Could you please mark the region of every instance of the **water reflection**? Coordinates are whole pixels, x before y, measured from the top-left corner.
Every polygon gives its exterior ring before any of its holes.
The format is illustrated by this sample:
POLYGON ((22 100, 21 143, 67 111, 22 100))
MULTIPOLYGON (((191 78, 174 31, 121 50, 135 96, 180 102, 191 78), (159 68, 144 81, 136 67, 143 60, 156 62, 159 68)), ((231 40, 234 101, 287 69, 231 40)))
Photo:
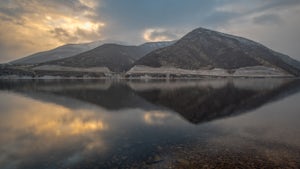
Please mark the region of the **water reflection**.
MULTIPOLYGON (((191 142, 207 148, 209 139, 210 147, 219 148, 220 141, 231 146, 226 140, 230 136, 236 135, 236 138, 247 137, 246 144, 250 143, 250 138, 258 138, 265 141, 266 131, 276 129, 270 121, 266 127, 254 128, 258 124, 246 126, 244 118, 250 115, 238 116, 234 122, 223 118, 239 115, 248 112, 255 114, 250 121, 257 121, 266 122, 265 112, 261 113, 257 109, 268 103, 279 100, 300 91, 300 81, 284 79, 233 79, 229 80, 221 79, 217 80, 183 81, 152 81, 148 82, 136 81, 106 81, 102 80, 76 81, 0 81, 0 152, 0 168, 100 168, 149 166, 166 165, 166 160, 157 157, 156 153, 168 152, 166 147, 191 142), (211 123, 204 123, 218 119, 224 120, 211 123), (259 130, 264 131, 263 137, 259 134, 259 130)), ((284 140, 284 144, 293 144, 293 148, 299 149, 294 133, 299 132, 297 125, 290 125, 282 124, 288 129, 289 133, 284 130, 283 135, 294 135, 287 137, 288 141, 284 140)), ((290 111, 290 115, 295 115, 292 111, 296 105, 284 103, 290 106, 286 111, 290 111)), ((268 138, 273 142, 280 133, 268 138)), ((277 114, 278 118, 284 114, 277 114)), ((295 123, 289 119, 288 122, 295 123)), ((171 148, 172 152, 176 152, 171 148)))
MULTIPOLYGON (((152 111, 159 110, 171 111, 179 114, 190 122, 195 124, 241 113, 257 108, 269 102, 274 101, 300 90, 300 80, 278 79, 234 79, 228 80, 224 79, 218 80, 210 80, 183 82, 183 81, 168 82, 162 81, 152 81, 146 83, 142 81, 120 81, 122 82, 111 81, 38 81, 8 82, 1 82, 0 87, 3 90, 10 90, 38 99, 74 108, 77 108, 78 104, 73 104, 74 100, 97 105, 108 110, 139 109, 152 111), (69 99, 73 100, 68 104, 69 99)), ((159 116, 154 114, 151 116, 159 116)))
POLYGON ((236 80, 210 81, 206 81, 187 86, 181 86, 175 89, 171 87, 165 88, 146 88, 148 89, 138 91, 137 94, 153 104, 162 106, 170 109, 178 113, 190 122, 198 124, 199 123, 225 117, 246 112, 259 107, 271 101, 279 99, 300 89, 300 85, 299 81, 287 81, 276 79, 242 80, 234 79, 236 80))

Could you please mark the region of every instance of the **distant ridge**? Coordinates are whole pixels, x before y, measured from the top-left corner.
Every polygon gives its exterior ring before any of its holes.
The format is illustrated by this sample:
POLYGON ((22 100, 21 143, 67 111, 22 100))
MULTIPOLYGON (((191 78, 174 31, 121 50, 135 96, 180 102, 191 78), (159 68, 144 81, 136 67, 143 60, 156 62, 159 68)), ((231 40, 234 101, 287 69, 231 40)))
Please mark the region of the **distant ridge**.
POLYGON ((36 53, 10 62, 10 64, 16 65, 35 64, 43 63, 45 62, 57 60, 73 56, 83 52, 88 51, 106 43, 113 43, 111 42, 123 44, 123 42, 121 42, 110 40, 100 40, 102 41, 97 41, 88 43, 76 44, 68 44, 46 51, 36 53))
POLYGON ((153 42, 145 43, 141 45, 137 46, 128 46, 116 44, 105 44, 94 49, 80 54, 75 56, 47 63, 46 64, 65 66, 74 67, 80 67, 84 68, 89 67, 105 67, 109 68, 112 72, 125 72, 131 67, 134 62, 150 52, 154 50, 162 48, 173 44, 175 42, 153 42))

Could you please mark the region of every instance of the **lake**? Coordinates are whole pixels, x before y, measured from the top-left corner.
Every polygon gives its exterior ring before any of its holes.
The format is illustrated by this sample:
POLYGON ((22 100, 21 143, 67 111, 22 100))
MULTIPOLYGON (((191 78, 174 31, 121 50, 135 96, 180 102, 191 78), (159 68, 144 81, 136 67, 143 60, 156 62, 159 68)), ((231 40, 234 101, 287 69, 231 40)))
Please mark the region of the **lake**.
POLYGON ((202 80, 150 80, 146 81, 134 80, 14 80, 0 81, 0 169, 64 169, 133 168, 300 168, 300 80, 286 79, 204 79, 202 80))

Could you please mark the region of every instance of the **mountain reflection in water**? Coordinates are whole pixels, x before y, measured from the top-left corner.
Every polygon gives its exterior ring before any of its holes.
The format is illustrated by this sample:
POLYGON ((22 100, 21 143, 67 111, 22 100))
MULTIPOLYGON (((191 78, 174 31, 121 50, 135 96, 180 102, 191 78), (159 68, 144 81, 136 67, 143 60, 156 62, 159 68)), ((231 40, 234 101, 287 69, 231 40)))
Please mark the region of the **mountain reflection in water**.
MULTIPOLYGON (((112 81, 43 81, 3 82, 0 84, 2 90, 9 90, 41 100, 58 104, 68 104, 61 101, 59 97, 74 99, 80 101, 97 105, 108 110, 117 110, 138 108, 145 110, 164 110, 178 113, 187 120, 195 124, 245 112, 259 107, 267 103, 281 98, 300 90, 300 80, 272 79, 241 79, 227 80, 223 79, 221 80, 210 80, 183 82, 183 81, 172 82, 156 81, 146 83, 141 81, 120 82, 112 81)), ((64 106, 76 106, 78 105, 69 104, 64 106)))
MULTIPOLYGON (((167 160, 157 156, 157 152, 161 157, 164 147, 192 142, 204 144, 206 140, 218 138, 226 140, 224 134, 229 117, 239 119, 249 112, 250 116, 263 106, 296 93, 300 90, 300 81, 288 79, 216 79, 212 80, 176 81, 119 81, 97 80, 42 80, 0 81, 0 107, 1 111, 0 126, 0 143, 1 149, 0 168, 102 168, 144 166, 166 165, 167 160), (221 121, 210 122, 218 119, 221 121), (224 129, 219 128, 224 125, 224 129)), ((298 151, 297 137, 284 144, 292 144, 298 151)), ((290 126, 289 131, 298 133, 297 126, 290 126)), ((238 119, 234 125, 241 125, 238 119)), ((266 118, 256 115, 259 120, 266 118)), ((257 138, 258 132, 251 133, 257 138)), ((250 131, 248 126, 245 130, 250 131)))

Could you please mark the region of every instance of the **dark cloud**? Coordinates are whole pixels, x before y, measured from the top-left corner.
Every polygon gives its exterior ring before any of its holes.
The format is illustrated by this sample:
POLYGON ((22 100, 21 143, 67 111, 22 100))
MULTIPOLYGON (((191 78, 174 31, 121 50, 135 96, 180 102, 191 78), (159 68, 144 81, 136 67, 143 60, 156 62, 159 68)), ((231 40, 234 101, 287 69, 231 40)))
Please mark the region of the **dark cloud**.
POLYGON ((21 7, 8 8, 0 7, 0 13, 8 17, 10 17, 17 18, 21 16, 25 13, 26 13, 26 10, 21 8, 21 7))
POLYGON ((253 22, 256 24, 262 25, 269 24, 278 24, 284 21, 282 19, 279 15, 275 14, 265 14, 254 18, 253 17, 253 22))
POLYGON ((288 8, 292 6, 300 5, 300 1, 298 0, 264 0, 266 1, 262 0, 256 0, 256 3, 261 3, 265 5, 261 5, 263 6, 259 8, 255 11, 263 11, 271 9, 277 9, 288 8))
MULTIPOLYGON (((81 13, 81 12, 93 10, 92 8, 83 3, 79 0, 62 0, 64 1, 58 0, 45 1, 35 0, 1 0, 0 5, 0 14, 18 19, 22 18, 25 14, 30 13, 48 12, 69 13, 81 13)), ((40 14, 44 14, 46 13, 42 13, 40 14)))
POLYGON ((77 41, 78 38, 75 36, 74 36, 69 33, 65 29, 61 28, 55 28, 49 32, 54 35, 53 36, 58 39, 62 42, 75 41, 77 41))
POLYGON ((53 37, 61 41, 62 42, 75 42, 79 40, 79 39, 96 40, 94 41, 98 40, 99 32, 87 31, 83 29, 77 28, 76 32, 71 34, 66 29, 60 28, 55 28, 49 32, 53 35, 53 37))
POLYGON ((175 39, 178 37, 176 35, 170 32, 166 31, 153 31, 152 33, 151 31, 150 38, 153 39, 160 37, 165 37, 169 39, 175 39))
POLYGON ((98 39, 100 32, 100 30, 96 31, 92 31, 91 33, 91 31, 87 31, 79 28, 77 28, 77 30, 75 34, 79 39, 83 38, 82 39, 92 40, 95 41, 100 39, 98 39))

